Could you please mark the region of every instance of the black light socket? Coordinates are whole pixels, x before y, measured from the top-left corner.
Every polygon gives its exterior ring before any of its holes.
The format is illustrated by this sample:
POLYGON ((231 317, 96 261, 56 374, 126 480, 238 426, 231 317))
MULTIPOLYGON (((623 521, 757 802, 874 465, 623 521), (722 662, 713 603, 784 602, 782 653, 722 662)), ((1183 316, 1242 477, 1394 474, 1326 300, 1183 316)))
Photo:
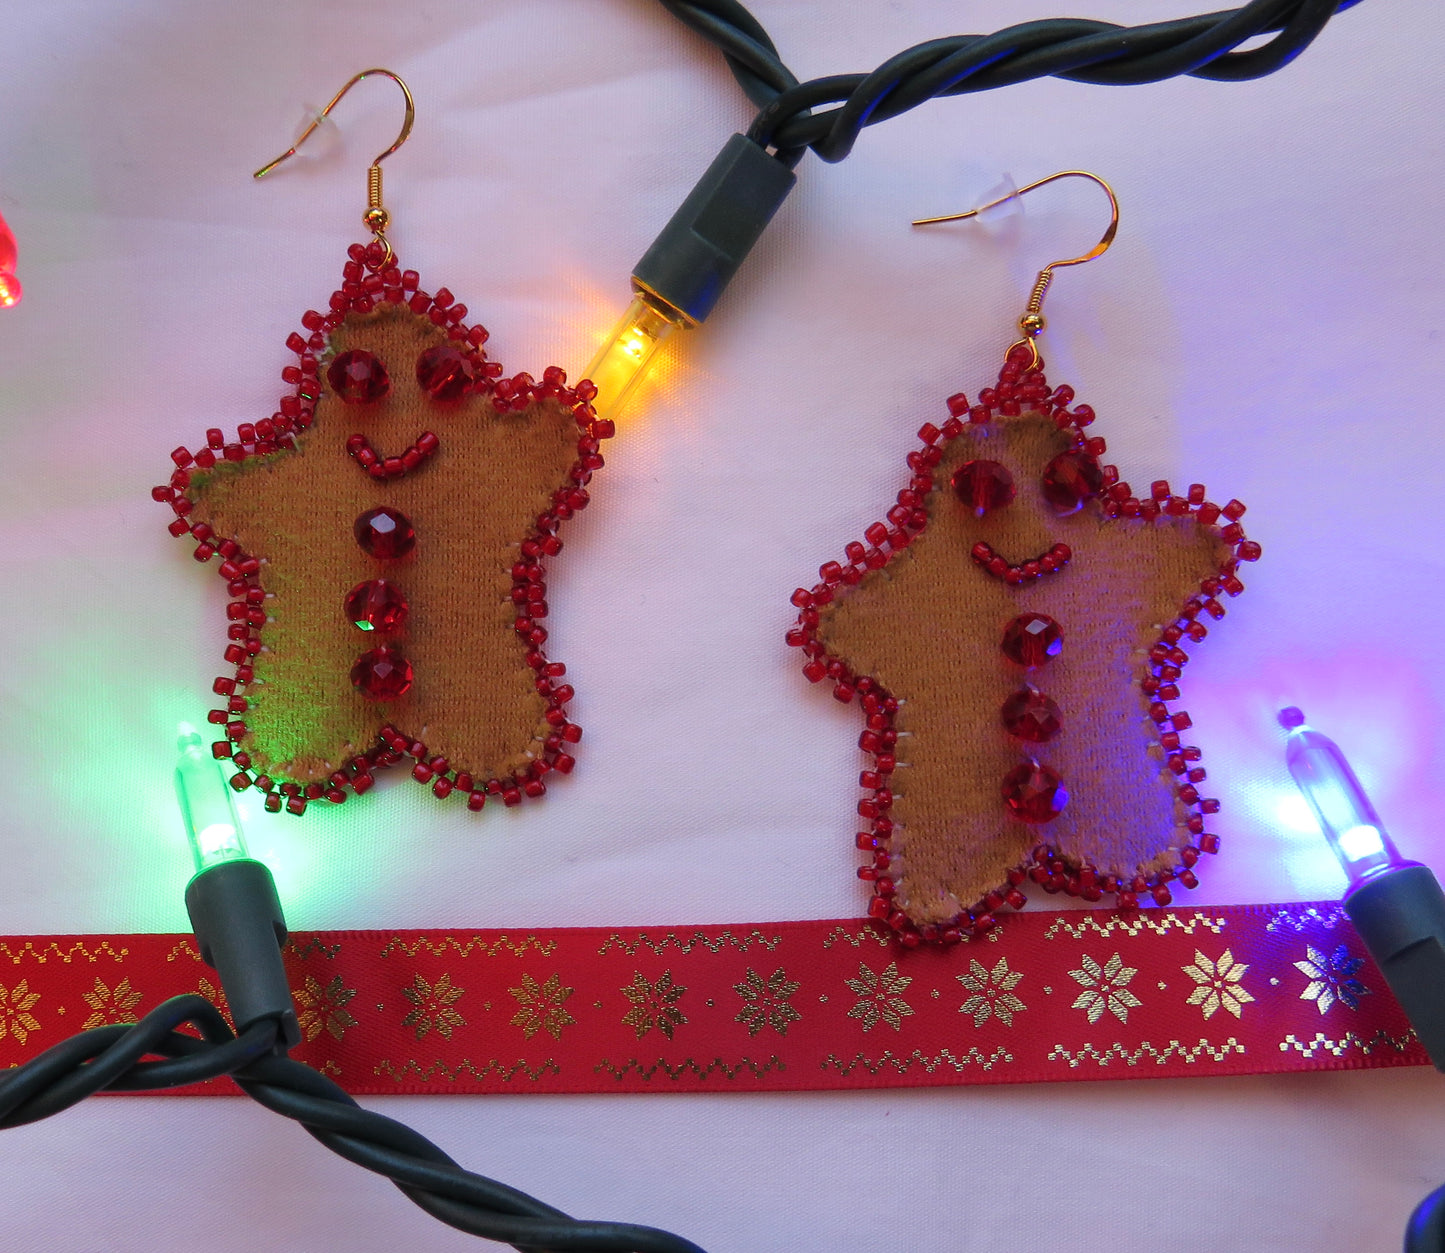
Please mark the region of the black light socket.
POLYGON ((1437 1069, 1445 1072, 1445 894, 1432 871, 1422 864, 1404 863, 1367 878, 1345 895, 1344 908, 1437 1069))
POLYGON ((633 285, 638 291, 660 302, 690 326, 700 323, 708 316, 726 286, 796 182, 794 171, 743 134, 734 134, 633 270, 633 285))
POLYGON ((217 971, 238 1033, 261 1019, 276 1018, 282 1040, 288 1048, 300 1043, 301 1033, 281 954, 288 933, 273 878, 266 865, 248 858, 222 862, 198 873, 186 887, 185 902, 203 960, 217 971))

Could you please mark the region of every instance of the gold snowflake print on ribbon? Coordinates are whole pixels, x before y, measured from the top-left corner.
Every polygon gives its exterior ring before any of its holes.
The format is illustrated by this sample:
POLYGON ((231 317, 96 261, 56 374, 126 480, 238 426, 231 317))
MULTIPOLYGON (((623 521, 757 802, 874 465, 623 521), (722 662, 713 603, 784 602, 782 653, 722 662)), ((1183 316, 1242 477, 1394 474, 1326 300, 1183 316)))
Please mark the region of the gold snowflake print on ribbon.
POLYGON ((82 993, 82 998, 92 1011, 82 1024, 82 1031, 103 1025, 135 1023, 137 1019, 133 1011, 142 999, 142 994, 132 990, 129 979, 124 977, 112 990, 100 979, 96 977, 94 990, 82 993))
POLYGON ((413 1027, 418 1041, 433 1029, 445 1039, 450 1039, 453 1029, 466 1024, 466 1020, 453 1006, 466 990, 452 985, 449 973, 443 973, 433 986, 419 974, 415 975, 413 985, 402 990, 404 995, 415 1007, 402 1019, 402 1025, 413 1027))
POLYGON ((1358 1009, 1359 998, 1370 993, 1369 989, 1354 976, 1365 962, 1363 958, 1351 957, 1345 944, 1340 945, 1329 955, 1307 943, 1307 959, 1292 963, 1310 982, 1299 998, 1315 1002, 1320 1015, 1325 1014, 1338 1000, 1352 1010, 1358 1009))
POLYGON ((957 976, 958 980, 971 995, 960 1008, 959 1012, 972 1015, 976 1027, 982 1027, 990 1017, 995 1017, 1006 1026, 1012 1026, 1013 1014, 1025 1010, 1026 1004, 1012 991, 1024 977, 1022 972, 1009 971, 1007 959, 1001 957, 991 972, 976 959, 970 959, 970 974, 957 976))
POLYGON ((11 991, 0 983, 0 1040, 10 1033, 21 1046, 25 1045, 29 1032, 41 1030, 41 1025, 30 1012, 40 998, 40 994, 28 991, 28 980, 22 979, 11 991))
POLYGON ((511 1020, 511 1025, 521 1027, 525 1038, 530 1040, 539 1029, 545 1029, 555 1040, 559 1040, 564 1027, 575 1023, 576 1019, 563 1007, 564 1002, 573 995, 575 989, 561 985, 559 974, 555 972, 539 985, 529 974, 522 975, 522 986, 508 989, 509 994, 516 998, 520 1007, 511 1020))
POLYGON ((676 1026, 684 1024, 688 1021, 675 1004, 686 991, 686 987, 674 983, 669 968, 653 983, 649 983, 640 972, 635 972, 632 984, 621 989, 633 1006, 622 1020, 624 1024, 633 1028, 639 1040, 655 1027, 671 1041, 676 1026))
POLYGON ((347 1029, 357 1025, 358 1021, 344 1007, 356 994, 356 989, 345 987, 339 974, 323 987, 315 977, 307 974, 303 986, 295 991, 295 998, 301 1008, 299 1024, 307 1041, 314 1041, 325 1029, 336 1041, 341 1041, 347 1029))
POLYGON ((1097 1023, 1107 1008, 1121 1023, 1127 1023, 1128 1009, 1140 1006, 1142 1002, 1127 986, 1138 972, 1136 968, 1123 966, 1121 955, 1117 952, 1102 965, 1086 954, 1082 957, 1082 968, 1068 972, 1084 989, 1073 1002, 1072 1008, 1085 1010, 1089 1024, 1097 1023))
POLYGON ((859 979, 845 979, 846 986, 860 999, 848 1012, 847 1017, 861 1019, 865 1033, 882 1021, 897 1031, 901 1030, 902 1017, 912 1016, 914 1012, 901 995, 912 981, 912 977, 899 975, 896 962, 891 962, 881 974, 875 972, 865 963, 860 962, 859 979))
POLYGON ((1242 978, 1249 968, 1248 964, 1235 961, 1228 947, 1216 961, 1210 961, 1200 950, 1196 950, 1194 964, 1180 968, 1197 985, 1189 995, 1186 1004, 1201 1006, 1203 1015, 1206 1020, 1222 1008, 1237 1018, 1242 1017, 1242 1006, 1256 999, 1241 985, 1242 978))
POLYGON ((752 968, 747 969, 745 980, 733 987, 745 1003, 735 1020, 747 1027, 750 1036, 754 1036, 765 1026, 770 1026, 781 1035, 786 1035, 789 1024, 800 1019, 802 1015, 788 1002, 802 984, 787 979, 784 969, 779 966, 766 981, 752 968))
POLYGON ((198 993, 205 999, 211 1002, 234 1030, 234 1023, 229 1006, 228 1000, 223 989, 214 985, 203 975, 198 981, 198 993))

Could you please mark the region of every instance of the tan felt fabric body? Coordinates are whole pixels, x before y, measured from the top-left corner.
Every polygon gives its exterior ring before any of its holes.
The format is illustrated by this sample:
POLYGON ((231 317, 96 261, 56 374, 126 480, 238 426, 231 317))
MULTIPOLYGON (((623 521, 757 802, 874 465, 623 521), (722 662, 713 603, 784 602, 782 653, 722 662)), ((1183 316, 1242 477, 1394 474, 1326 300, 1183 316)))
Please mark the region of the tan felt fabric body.
POLYGON ((351 315, 329 339, 334 352, 361 347, 379 357, 390 375, 390 394, 375 404, 346 404, 328 391, 319 401, 313 423, 292 450, 195 473, 189 495, 198 503, 194 516, 263 560, 260 582, 267 591, 264 649, 255 659, 256 681, 247 691, 245 747, 256 771, 303 782, 320 781, 376 742, 377 731, 389 722, 481 780, 506 775, 540 753, 546 706, 513 628, 511 565, 577 457, 578 423, 566 407, 554 401, 539 401, 520 413, 498 414, 484 395, 444 404, 430 399, 415 380, 418 354, 448 337, 428 319, 397 305, 383 305, 375 313, 351 315), (344 596, 356 583, 378 577, 400 585, 411 612, 403 633, 385 636, 359 630, 343 613, 344 596), (354 691, 348 674, 360 653, 394 641, 415 667, 415 686, 399 700, 375 703, 354 691), (414 552, 400 560, 377 560, 358 547, 352 525, 360 513, 385 504, 408 515, 418 535, 414 552), (346 440, 353 433, 365 434, 381 457, 398 455, 427 429, 437 434, 441 448, 430 460, 399 480, 375 481, 347 453, 346 440))
POLYGON ((1093 500, 1072 516, 1060 519, 1041 494, 1040 476, 1049 459, 1071 446, 1071 437, 1045 415, 1027 414, 967 428, 945 447, 928 502, 929 524, 905 551, 821 610, 818 637, 858 675, 870 675, 899 700, 892 868, 900 906, 916 924, 948 922, 992 890, 1041 843, 1053 845, 1068 861, 1127 876, 1175 862, 1168 850, 1190 844, 1174 776, 1168 772, 1141 685, 1149 645, 1230 554, 1215 532, 1189 518, 1107 519, 1093 500), (1036 827, 1011 818, 1001 798, 1002 778, 1031 755, 1060 774, 1071 797, 1062 815, 1036 827), (1018 489, 1013 504, 978 519, 959 501, 948 484, 959 464, 982 457, 1007 466, 1018 489), (1034 746, 1009 737, 1000 720, 1000 706, 1028 680, 1061 706, 1064 729, 1050 742, 1034 746), (1030 611, 1048 614, 1063 627, 1063 651, 1031 674, 1010 663, 999 647, 1010 619, 1030 611), (973 563, 969 550, 982 540, 1011 563, 1023 563, 1062 541, 1074 551, 1071 566, 1023 586, 1011 587, 973 563))

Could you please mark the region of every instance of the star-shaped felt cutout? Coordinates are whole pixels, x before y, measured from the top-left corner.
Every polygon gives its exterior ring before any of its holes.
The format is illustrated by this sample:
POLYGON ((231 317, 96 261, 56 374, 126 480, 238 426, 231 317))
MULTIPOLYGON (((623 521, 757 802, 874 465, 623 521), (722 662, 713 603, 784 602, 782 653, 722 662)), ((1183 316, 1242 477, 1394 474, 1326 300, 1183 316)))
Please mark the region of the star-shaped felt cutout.
POLYGON ((1066 386, 1052 391, 1026 343, 1011 350, 996 387, 984 389, 976 406, 956 395, 942 429, 926 423, 908 463, 912 477, 891 509, 841 561, 823 564, 818 585, 793 594, 800 615, 788 642, 803 649, 807 678, 832 682, 835 697, 861 702, 867 723, 859 744, 873 759, 862 777, 860 848, 872 855, 859 874, 875 885, 870 914, 890 924, 906 942, 950 941, 991 926, 1001 905, 1020 906, 1024 877, 1094 902, 1109 894, 1131 907, 1145 894, 1168 904, 1171 881, 1194 887, 1197 855, 1219 845, 1204 823, 1219 805, 1200 794, 1200 752, 1181 738, 1192 722, 1177 702, 1186 652, 1225 611, 1219 597, 1242 592, 1237 566, 1260 555, 1238 522, 1244 505, 1215 506, 1197 484, 1180 497, 1159 481, 1142 500, 1099 461, 1105 442, 1083 432, 1095 415, 1066 386), (1040 633, 1038 646, 1020 646, 1019 622, 1040 633))
POLYGON ((414 777, 442 797, 456 791, 476 810, 491 796, 509 804, 546 792, 545 774, 570 771, 580 729, 568 719, 565 667, 547 659, 545 560, 561 550, 558 527, 588 502, 587 485, 613 424, 595 418, 590 382, 570 389, 560 368, 507 379, 481 349, 488 335, 444 289, 430 296, 379 245, 355 246, 327 314, 310 311, 287 342, 298 358, 282 375, 292 387, 271 420, 239 426, 234 442, 213 429, 201 451, 175 450, 171 482, 152 493, 176 512, 171 533, 194 542, 196 559, 215 562, 230 591, 225 657, 233 669, 216 680, 217 757, 233 757, 237 789, 255 784, 267 792, 267 808, 303 812, 309 799, 339 801, 369 788, 377 769, 407 761, 414 777), (381 507, 409 523, 416 544, 402 555, 363 549, 357 520, 381 507))

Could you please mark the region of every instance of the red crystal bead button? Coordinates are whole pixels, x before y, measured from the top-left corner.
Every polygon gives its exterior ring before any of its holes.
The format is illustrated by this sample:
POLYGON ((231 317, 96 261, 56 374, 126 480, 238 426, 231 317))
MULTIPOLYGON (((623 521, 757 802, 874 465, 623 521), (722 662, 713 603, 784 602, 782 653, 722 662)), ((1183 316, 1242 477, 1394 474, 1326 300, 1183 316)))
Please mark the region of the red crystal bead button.
POLYGON ((1044 469, 1041 482, 1044 496, 1057 512, 1066 515, 1077 511, 1086 500, 1099 494, 1105 486, 1104 474, 1097 460, 1088 454, 1076 451, 1066 451, 1053 458, 1044 469))
POLYGON ((327 368, 327 380, 332 390, 346 403, 355 404, 375 402, 385 396, 389 390, 389 378, 385 368, 376 356, 363 350, 352 350, 339 354, 327 368))
POLYGON ((1062 717, 1058 705, 1045 695, 1032 688, 1026 688, 1009 697, 1001 707, 1001 719, 1007 732, 1016 738, 1032 743, 1049 742, 1062 728, 1062 717))
POLYGON ((951 486, 961 502, 970 508, 977 518, 989 512, 1007 506, 1015 497, 1014 479, 1008 469, 1000 463, 992 460, 974 460, 966 462, 955 471, 951 479, 951 486))
POLYGON ((1012 816, 1024 822, 1036 825, 1046 823, 1058 816, 1068 803, 1068 794, 1059 775, 1048 767, 1027 761, 1005 775, 1002 787, 1003 798, 1012 816))
POLYGON ((400 589, 382 578, 358 583, 345 597, 345 612, 348 619, 361 630, 391 632, 400 630, 404 625, 410 609, 400 589))
POLYGON ((360 547, 370 555, 380 558, 399 558, 410 552, 415 545, 415 530, 406 515, 397 510, 383 506, 368 511, 359 516, 354 524, 354 535, 360 547))
POLYGON ((352 667, 350 676, 353 686, 369 699, 383 701, 399 698, 409 690, 413 683, 413 669, 411 663, 395 647, 382 647, 363 653, 352 667))
POLYGON ((452 401, 460 398, 468 391, 476 377, 471 364, 463 354, 450 344, 440 344, 420 353, 416 367, 417 381, 432 399, 439 401, 452 401))
POLYGON ((1028 669, 1038 668, 1061 651, 1063 634, 1059 624, 1049 616, 1037 613, 1027 613, 1014 618, 1006 627, 1001 644, 1002 652, 1014 663, 1028 669))

